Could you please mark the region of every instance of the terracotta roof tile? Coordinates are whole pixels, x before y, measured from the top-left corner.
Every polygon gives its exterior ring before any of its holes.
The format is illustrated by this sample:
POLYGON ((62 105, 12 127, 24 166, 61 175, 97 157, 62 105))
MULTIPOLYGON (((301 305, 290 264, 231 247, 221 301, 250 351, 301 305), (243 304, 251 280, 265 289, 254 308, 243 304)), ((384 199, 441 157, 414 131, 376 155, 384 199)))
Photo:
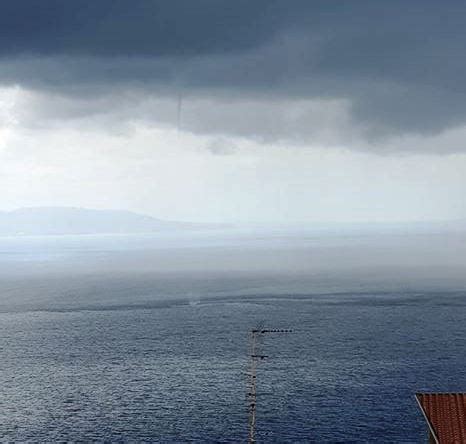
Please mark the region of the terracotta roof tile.
POLYGON ((461 444, 466 443, 466 393, 417 393, 416 398, 429 425, 429 427, 437 442, 441 444, 461 444))

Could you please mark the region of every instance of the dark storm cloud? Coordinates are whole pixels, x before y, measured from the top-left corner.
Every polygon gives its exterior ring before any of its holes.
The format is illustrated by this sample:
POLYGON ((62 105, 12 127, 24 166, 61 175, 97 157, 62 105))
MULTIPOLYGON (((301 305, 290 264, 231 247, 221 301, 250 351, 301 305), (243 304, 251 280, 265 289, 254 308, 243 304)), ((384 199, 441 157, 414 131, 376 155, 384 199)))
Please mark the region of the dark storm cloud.
POLYGON ((365 126, 368 136, 408 133, 433 133, 466 122, 466 3, 457 1, 382 1, 372 0, 351 2, 298 0, 166 0, 162 1, 82 0, 70 2, 59 0, 29 1, 3 1, 0 5, 0 81, 6 84, 18 83, 27 87, 58 90, 64 93, 96 93, 124 87, 142 90, 146 93, 214 96, 221 94, 282 100, 330 99, 345 100, 350 104, 350 114, 356 125, 365 126))
POLYGON ((0 53, 4 55, 23 54, 53 55, 58 54, 72 55, 125 56, 182 56, 240 50, 257 45, 267 38, 274 27, 280 26, 280 17, 286 5, 262 0, 135 0, 80 0, 67 2, 62 0, 3 0, 1 6, 0 26, 1 32, 0 53))

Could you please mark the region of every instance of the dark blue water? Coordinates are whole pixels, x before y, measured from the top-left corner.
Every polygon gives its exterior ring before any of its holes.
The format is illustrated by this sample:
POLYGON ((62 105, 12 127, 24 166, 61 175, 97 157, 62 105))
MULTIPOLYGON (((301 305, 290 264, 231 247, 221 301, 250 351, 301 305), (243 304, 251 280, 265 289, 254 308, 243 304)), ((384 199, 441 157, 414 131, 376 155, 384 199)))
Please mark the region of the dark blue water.
MULTIPOLYGON (((63 258, 43 261, 28 256, 27 265, 11 258, 11 250, 3 264, 11 270, 2 276, 0 314, 0 439, 6 442, 246 442, 247 438, 247 407, 248 331, 261 322, 272 328, 293 328, 293 333, 264 336, 259 346, 269 358, 258 366, 257 442, 407 442, 425 442, 426 427, 414 399, 415 391, 464 391, 466 378, 465 322, 466 292, 459 288, 437 288, 405 279, 396 290, 390 288, 391 276, 382 290, 374 289, 374 268, 364 282, 348 280, 349 268, 331 276, 321 271, 297 275, 236 271, 232 273, 118 273, 109 265, 106 272, 95 275, 86 270, 74 273, 61 267, 63 258), (327 284, 328 292, 317 291, 327 284)), ((90 262, 79 257, 73 264, 90 262)), ((105 258, 110 265, 113 252, 105 258)))

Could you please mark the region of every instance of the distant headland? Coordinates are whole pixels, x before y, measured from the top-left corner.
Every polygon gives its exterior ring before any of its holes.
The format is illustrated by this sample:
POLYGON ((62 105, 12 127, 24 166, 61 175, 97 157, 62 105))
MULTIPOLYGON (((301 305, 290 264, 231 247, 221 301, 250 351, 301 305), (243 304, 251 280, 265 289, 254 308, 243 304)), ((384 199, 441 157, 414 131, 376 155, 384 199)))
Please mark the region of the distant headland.
POLYGON ((122 210, 100 210, 70 207, 34 207, 32 208, 23 208, 8 212, 0 212, 0 236, 31 235, 71 235, 94 234, 124 234, 157 232, 170 230, 210 229, 223 228, 226 226, 218 224, 206 224, 161 220, 150 216, 122 210))

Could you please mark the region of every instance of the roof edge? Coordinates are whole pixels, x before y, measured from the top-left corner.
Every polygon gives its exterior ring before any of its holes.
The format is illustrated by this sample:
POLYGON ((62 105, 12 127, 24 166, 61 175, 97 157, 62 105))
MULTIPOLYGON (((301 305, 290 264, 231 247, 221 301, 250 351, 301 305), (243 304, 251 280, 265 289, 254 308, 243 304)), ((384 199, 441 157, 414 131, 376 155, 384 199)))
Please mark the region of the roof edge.
MULTIPOLYGON (((420 395, 427 394, 425 393, 416 393, 415 396, 416 401, 428 425, 430 431, 436 443, 437 444, 439 444, 439 439, 432 424, 429 419, 419 399, 420 395)), ((441 393, 444 394, 448 394, 446 393, 441 393)))

